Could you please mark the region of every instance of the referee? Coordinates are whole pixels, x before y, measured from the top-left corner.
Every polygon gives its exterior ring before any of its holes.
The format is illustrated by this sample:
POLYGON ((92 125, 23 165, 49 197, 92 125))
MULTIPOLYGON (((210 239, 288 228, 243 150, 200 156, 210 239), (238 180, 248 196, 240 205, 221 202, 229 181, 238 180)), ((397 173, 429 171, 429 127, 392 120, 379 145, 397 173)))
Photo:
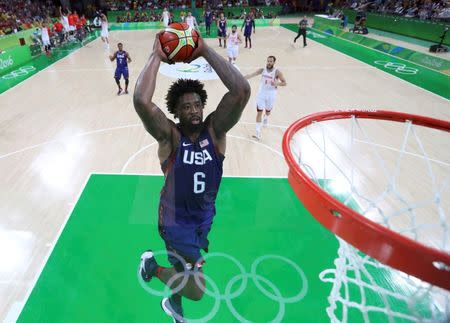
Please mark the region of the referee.
POLYGON ((297 39, 301 36, 303 36, 303 45, 304 47, 307 46, 306 39, 306 31, 308 23, 308 22, 305 15, 301 21, 300 19, 299 26, 298 34, 294 40, 294 44, 295 43, 297 39))

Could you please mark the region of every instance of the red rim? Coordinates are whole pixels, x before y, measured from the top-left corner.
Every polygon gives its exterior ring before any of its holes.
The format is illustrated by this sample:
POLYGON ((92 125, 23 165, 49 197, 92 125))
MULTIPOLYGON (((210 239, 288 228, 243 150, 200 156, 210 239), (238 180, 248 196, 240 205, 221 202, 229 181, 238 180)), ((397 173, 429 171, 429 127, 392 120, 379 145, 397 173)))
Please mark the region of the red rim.
POLYGON ((416 277, 433 285, 450 290, 450 254, 427 246, 399 234, 362 216, 332 197, 313 182, 300 168, 290 150, 290 142, 295 133, 315 121, 321 121, 350 118, 354 116, 358 118, 383 120, 399 122, 412 121, 413 124, 450 132, 450 122, 426 117, 403 113, 380 110, 367 111, 363 110, 350 110, 346 111, 329 111, 312 114, 301 119, 292 124, 285 132, 282 145, 285 158, 289 166, 288 180, 297 196, 316 219, 329 230, 366 254, 389 266, 416 277))

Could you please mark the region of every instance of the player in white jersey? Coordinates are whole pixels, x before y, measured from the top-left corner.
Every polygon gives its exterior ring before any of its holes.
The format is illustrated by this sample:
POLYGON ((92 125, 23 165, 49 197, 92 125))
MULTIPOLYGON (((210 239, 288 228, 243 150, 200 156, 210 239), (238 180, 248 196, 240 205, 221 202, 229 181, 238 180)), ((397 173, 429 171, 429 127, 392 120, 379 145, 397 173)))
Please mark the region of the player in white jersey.
POLYGON ((108 26, 108 22, 107 18, 105 14, 101 14, 101 38, 102 40, 105 44, 105 48, 108 49, 109 49, 109 42, 108 35, 109 37, 108 26))
POLYGON ((60 17, 60 19, 62 26, 63 24, 64 32, 64 36, 65 40, 67 40, 70 30, 70 28, 68 20, 68 15, 64 15, 63 11, 60 5, 59 10, 61 19, 60 17))
POLYGON ((262 68, 251 74, 245 76, 246 79, 262 74, 259 90, 257 97, 257 105, 256 128, 256 135, 252 136, 258 140, 262 139, 261 130, 262 126, 263 112, 265 112, 264 117, 264 125, 267 125, 269 116, 273 108, 278 86, 286 86, 286 81, 281 71, 274 67, 276 59, 274 55, 267 58, 266 68, 262 68))
POLYGON ((189 26, 194 29, 198 30, 198 25, 196 19, 192 14, 191 12, 188 12, 188 14, 185 19, 185 21, 188 25, 189 26))
POLYGON ((170 14, 166 7, 163 10, 160 21, 164 21, 163 22, 164 27, 167 27, 169 24, 170 18, 170 14))
POLYGON ((237 26, 233 24, 231 31, 227 36, 227 52, 229 60, 230 63, 235 64, 239 49, 238 44, 243 42, 237 30, 237 26))
POLYGON ((44 48, 46 55, 49 55, 50 53, 50 39, 46 23, 44 23, 42 24, 41 33, 41 37, 44 48))

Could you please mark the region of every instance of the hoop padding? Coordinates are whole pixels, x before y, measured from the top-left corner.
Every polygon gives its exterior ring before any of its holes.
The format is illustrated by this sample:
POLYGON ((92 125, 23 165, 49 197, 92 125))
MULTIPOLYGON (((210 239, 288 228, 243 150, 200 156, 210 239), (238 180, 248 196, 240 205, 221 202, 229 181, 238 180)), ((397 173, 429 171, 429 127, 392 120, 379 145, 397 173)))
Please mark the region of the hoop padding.
POLYGON ((366 218, 332 197, 317 185, 300 167, 291 151, 290 143, 296 133, 314 122, 351 118, 374 119, 398 122, 412 122, 412 124, 436 129, 443 131, 450 132, 450 122, 411 114, 380 110, 369 111, 359 110, 342 111, 332 111, 316 113, 305 117, 292 124, 285 132, 282 145, 285 158, 289 166, 288 180, 297 196, 304 205, 319 222, 329 230, 361 251, 368 255, 389 266, 416 277, 433 285, 450 290, 450 254, 424 245, 391 230, 366 218))

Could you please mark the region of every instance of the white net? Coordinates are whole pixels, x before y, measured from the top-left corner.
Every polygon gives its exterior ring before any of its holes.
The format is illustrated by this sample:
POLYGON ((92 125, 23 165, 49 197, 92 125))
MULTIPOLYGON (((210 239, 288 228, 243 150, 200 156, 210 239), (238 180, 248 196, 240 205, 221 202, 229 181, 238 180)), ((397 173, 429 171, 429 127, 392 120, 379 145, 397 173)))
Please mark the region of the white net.
MULTIPOLYGON (((409 238, 441 251, 450 252, 448 211, 450 207, 450 136, 448 132, 414 125, 409 121, 404 123, 376 120, 360 119, 353 117, 349 119, 316 122, 298 131, 290 142, 291 151, 303 171, 326 192, 363 216, 409 238)), ((338 237, 339 243, 338 256, 334 263, 336 268, 324 270, 320 276, 322 281, 332 283, 327 312, 332 322, 450 322, 450 293, 385 265, 359 251, 338 237)))

